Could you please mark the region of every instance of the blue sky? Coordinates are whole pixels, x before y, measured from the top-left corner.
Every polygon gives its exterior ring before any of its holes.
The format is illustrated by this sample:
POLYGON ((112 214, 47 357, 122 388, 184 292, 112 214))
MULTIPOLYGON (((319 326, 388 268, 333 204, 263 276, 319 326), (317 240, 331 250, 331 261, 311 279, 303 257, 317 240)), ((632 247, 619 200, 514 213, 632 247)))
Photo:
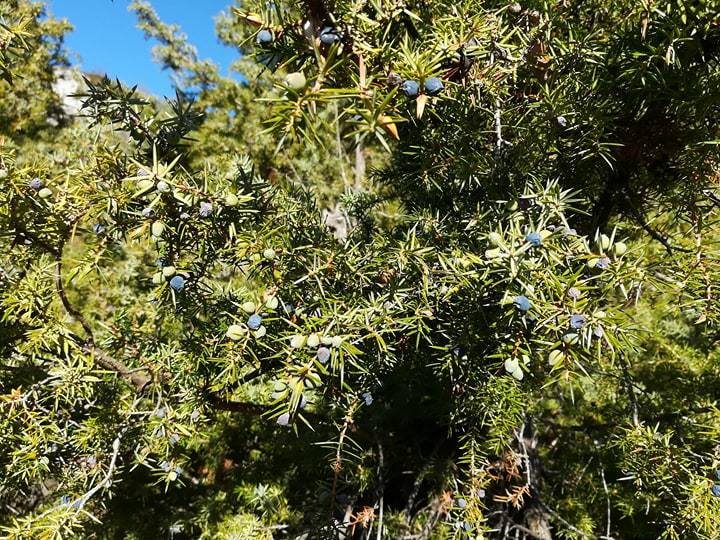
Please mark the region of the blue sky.
MULTIPOLYGON (((46 0, 51 13, 58 18, 66 18, 76 29, 66 37, 66 45, 76 56, 71 59, 86 71, 106 73, 112 78, 117 77, 124 82, 131 85, 137 84, 142 88, 158 95, 174 95, 168 74, 152 61, 151 48, 154 43, 145 39, 141 31, 137 29, 134 15, 127 11, 129 0, 46 0)), ((229 6, 232 0, 150 0, 164 22, 179 24, 188 36, 191 43, 197 47, 201 59, 209 58, 221 66, 226 73, 227 67, 237 56, 237 52, 220 44, 215 35, 213 17, 229 6)))

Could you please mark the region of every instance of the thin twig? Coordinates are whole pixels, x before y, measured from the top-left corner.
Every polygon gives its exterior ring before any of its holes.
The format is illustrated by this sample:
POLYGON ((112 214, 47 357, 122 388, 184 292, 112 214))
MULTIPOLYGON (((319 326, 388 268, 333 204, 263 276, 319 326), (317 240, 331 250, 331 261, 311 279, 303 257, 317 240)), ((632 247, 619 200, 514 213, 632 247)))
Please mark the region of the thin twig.
POLYGON ((611 503, 608 490, 603 467, 601 467, 601 477, 605 494, 606 494, 607 510, 607 523, 606 534, 605 539, 611 540, 610 531, 611 533, 611 503))
POLYGON ((496 146, 497 149, 500 150, 504 142, 502 135, 502 129, 501 110, 499 101, 496 101, 495 106, 494 116, 495 122, 496 146))
POLYGON ((543 508, 554 517, 561 523, 570 530, 586 538, 596 539, 597 537, 595 535, 586 533, 579 529, 574 526, 561 517, 558 513, 544 503, 540 503, 543 508))
POLYGON ((76 508, 78 512, 82 509, 89 499, 95 495, 98 491, 104 487, 109 487, 111 478, 115 470, 117 459, 119 453, 122 434, 118 434, 112 444, 113 451, 107 473, 101 482, 99 482, 89 491, 71 503, 71 507, 76 508))
POLYGON ((672 256, 674 250, 689 253, 693 251, 691 250, 671 245, 667 237, 658 232, 649 225, 640 211, 633 206, 631 202, 625 205, 628 209, 630 213, 641 227, 655 240, 662 244, 665 248, 669 256, 672 256))
POLYGON ((378 526, 376 538, 378 540, 382 539, 384 509, 384 492, 383 475, 382 473, 384 465, 384 460, 382 444, 378 443, 378 457, 379 461, 378 466, 378 479, 380 492, 379 505, 379 509, 378 526))
POLYGON ((335 458, 333 466, 333 471, 334 473, 332 487, 330 502, 330 515, 332 516, 334 509, 334 505, 335 503, 338 478, 342 467, 341 458, 341 451, 345 436, 351 420, 351 416, 349 413, 344 420, 343 428, 341 430, 337 446, 335 458))

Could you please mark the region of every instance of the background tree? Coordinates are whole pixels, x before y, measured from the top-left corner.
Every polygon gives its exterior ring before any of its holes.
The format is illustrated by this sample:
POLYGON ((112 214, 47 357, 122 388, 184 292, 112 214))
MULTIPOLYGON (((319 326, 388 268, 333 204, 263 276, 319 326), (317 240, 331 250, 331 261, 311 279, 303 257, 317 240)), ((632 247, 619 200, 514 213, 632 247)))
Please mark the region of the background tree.
MULTIPOLYGON (((142 29, 159 43, 156 58, 175 74, 177 95, 163 104, 109 79, 87 80, 82 119, 56 121, 23 131, 3 126, 0 209, 2 334, 0 484, 3 532, 10 538, 102 537, 313 538, 716 538, 720 530, 718 316, 717 137, 718 2, 649 4, 621 2, 503 4, 503 2, 280 2, 237 5, 218 20, 219 36, 239 49, 244 82, 221 77, 213 64, 200 60, 179 29, 163 24, 147 3, 132 3, 142 29), (348 218, 346 234, 331 231, 320 209, 337 201, 348 218)), ((58 57, 63 24, 44 18, 38 5, 22 2, 4 15, 11 56, 0 58, 7 77, 0 91, 17 99, 14 80, 45 76, 58 57)), ((25 96, 27 107, 50 115, 50 93, 25 96)))

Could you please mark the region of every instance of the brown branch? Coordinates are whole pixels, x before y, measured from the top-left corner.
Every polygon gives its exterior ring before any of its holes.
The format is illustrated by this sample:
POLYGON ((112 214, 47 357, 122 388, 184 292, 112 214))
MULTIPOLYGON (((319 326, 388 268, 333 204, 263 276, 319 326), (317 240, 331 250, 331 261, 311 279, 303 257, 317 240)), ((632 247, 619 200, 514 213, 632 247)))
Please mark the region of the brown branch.
POLYGON ((669 256, 672 256, 674 250, 689 253, 693 251, 691 250, 671 245, 666 235, 661 234, 650 226, 646 221, 642 213, 637 209, 632 206, 632 201, 627 200, 626 206, 630 214, 641 227, 655 240, 662 244, 665 248, 669 256))
POLYGON ((86 347, 85 351, 92 354, 97 364, 108 370, 116 372, 135 386, 138 392, 142 392, 153 380, 150 376, 137 370, 132 370, 120 361, 112 357, 102 350, 93 346, 91 347, 86 347))
POLYGON ((58 248, 55 255, 55 286, 64 308, 67 313, 81 324, 86 335, 86 344, 94 348, 94 337, 92 329, 88 322, 80 312, 73 307, 68 298, 65 291, 62 279, 62 257, 64 240, 58 248))
POLYGON ((148 375, 129 368, 123 363, 96 347, 92 327, 84 316, 70 302, 65 291, 62 276, 62 256, 64 244, 64 239, 55 253, 55 287, 66 312, 80 323, 85 333, 85 341, 82 348, 84 352, 92 355, 98 365, 108 370, 115 372, 135 386, 138 392, 142 392, 152 380, 148 375))

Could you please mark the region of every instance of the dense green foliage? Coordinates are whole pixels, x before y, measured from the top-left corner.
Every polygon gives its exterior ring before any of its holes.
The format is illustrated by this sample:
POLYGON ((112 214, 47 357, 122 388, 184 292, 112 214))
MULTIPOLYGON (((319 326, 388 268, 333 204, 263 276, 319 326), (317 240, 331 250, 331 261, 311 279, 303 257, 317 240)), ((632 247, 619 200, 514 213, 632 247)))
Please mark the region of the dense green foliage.
POLYGON ((0 529, 5 538, 493 538, 714 539, 720 537, 720 286, 718 151, 720 116, 720 2, 556 2, 433 1, 244 2, 218 18, 218 36, 238 50, 243 83, 221 76, 215 64, 201 59, 178 28, 164 24, 145 1, 131 4, 159 62, 173 73, 177 95, 163 102, 108 78, 85 78, 80 116, 68 115, 51 85, 65 61, 62 38, 69 25, 44 14, 41 3, 14 0, 0 7, 0 398, 0 529))

